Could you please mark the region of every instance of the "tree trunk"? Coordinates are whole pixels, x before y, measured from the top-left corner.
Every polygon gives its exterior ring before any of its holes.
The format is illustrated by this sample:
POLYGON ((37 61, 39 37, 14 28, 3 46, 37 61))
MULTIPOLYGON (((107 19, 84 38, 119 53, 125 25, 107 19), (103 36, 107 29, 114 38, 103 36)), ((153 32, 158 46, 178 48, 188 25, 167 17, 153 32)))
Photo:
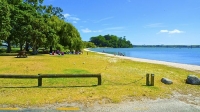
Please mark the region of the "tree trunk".
POLYGON ((50 53, 52 53, 53 49, 52 50, 52 46, 50 46, 50 53))
POLYGON ((10 40, 7 40, 7 45, 8 43, 7 48, 7 53, 10 53, 11 51, 11 45, 10 40))
POLYGON ((22 46, 23 48, 23 44, 20 43, 20 51, 24 50, 23 49, 22 46))
POLYGON ((32 49, 33 50, 32 54, 35 55, 38 53, 37 50, 36 46, 34 45, 32 49))
POLYGON ((26 51, 30 52, 29 51, 29 44, 30 43, 26 42, 26 47, 25 45, 26 51))

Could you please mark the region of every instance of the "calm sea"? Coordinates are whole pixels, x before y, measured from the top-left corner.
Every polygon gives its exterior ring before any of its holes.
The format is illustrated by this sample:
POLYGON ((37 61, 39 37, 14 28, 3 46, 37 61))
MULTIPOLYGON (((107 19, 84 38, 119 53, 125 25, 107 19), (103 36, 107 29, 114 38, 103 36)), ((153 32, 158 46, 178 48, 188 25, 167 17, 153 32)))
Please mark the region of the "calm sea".
POLYGON ((149 59, 153 60, 157 60, 171 62, 187 64, 198 65, 200 65, 200 48, 164 48, 156 47, 158 48, 136 47, 134 48, 90 48, 91 51, 103 52, 112 54, 116 54, 121 53, 125 55, 125 56, 139 58, 149 59))

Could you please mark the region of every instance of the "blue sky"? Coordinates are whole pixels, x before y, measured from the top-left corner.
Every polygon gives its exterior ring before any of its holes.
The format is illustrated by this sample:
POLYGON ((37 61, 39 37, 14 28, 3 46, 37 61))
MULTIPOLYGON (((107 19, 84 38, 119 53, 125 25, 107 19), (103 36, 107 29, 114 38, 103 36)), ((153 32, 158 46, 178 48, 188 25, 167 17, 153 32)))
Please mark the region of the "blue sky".
POLYGON ((59 7, 63 9, 63 14, 66 18, 65 21, 72 23, 78 30, 81 36, 83 41, 89 41, 90 37, 94 36, 110 34, 115 35, 119 37, 126 37, 126 39, 131 41, 135 45, 162 45, 160 44, 169 45, 200 45, 200 0, 44 0, 44 5, 52 5, 55 7, 59 7))

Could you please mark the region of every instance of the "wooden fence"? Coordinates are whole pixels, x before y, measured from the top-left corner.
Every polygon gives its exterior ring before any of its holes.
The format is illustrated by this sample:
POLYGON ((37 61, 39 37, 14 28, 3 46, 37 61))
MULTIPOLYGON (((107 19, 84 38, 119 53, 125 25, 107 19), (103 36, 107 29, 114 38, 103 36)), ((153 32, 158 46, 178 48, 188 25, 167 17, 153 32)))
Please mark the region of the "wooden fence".
POLYGON ((38 79, 38 87, 42 86, 42 79, 45 78, 97 78, 98 80, 98 84, 96 85, 101 85, 101 74, 46 74, 30 75, 4 75, 0 74, 0 78, 8 78, 23 79, 38 79))

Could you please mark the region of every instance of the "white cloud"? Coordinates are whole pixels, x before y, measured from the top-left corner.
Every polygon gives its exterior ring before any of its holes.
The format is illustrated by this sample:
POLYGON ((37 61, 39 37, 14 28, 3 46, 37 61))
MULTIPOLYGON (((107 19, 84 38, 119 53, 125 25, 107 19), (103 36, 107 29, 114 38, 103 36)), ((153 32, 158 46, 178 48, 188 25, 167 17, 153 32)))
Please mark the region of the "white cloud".
POLYGON ((88 33, 92 32, 90 29, 87 28, 80 30, 84 33, 88 33))
POLYGON ((99 22, 107 20, 114 18, 115 17, 108 17, 95 21, 95 23, 99 23, 99 22))
POLYGON ((95 32, 102 32, 102 30, 95 30, 97 31, 92 31, 95 32))
POLYGON ((153 24, 149 24, 144 27, 147 28, 145 27, 149 28, 153 28, 162 27, 166 27, 162 24, 164 23, 151 23, 153 24))
POLYGON ((74 21, 72 22, 74 23, 78 23, 76 22, 80 20, 80 19, 71 15, 67 13, 63 15, 65 16, 64 17, 68 20, 74 21))
POLYGON ((66 13, 67 14, 64 14, 65 19, 66 18, 71 16, 71 15, 66 13))
POLYGON ((125 28, 126 27, 108 27, 110 28, 106 28, 101 30, 92 30, 88 28, 82 29, 80 30, 84 33, 94 33, 106 31, 119 32, 123 32, 125 28))
POLYGON ((81 20, 79 18, 75 17, 69 17, 70 20, 75 20, 76 21, 81 20))
POLYGON ((175 29, 171 31, 167 30, 160 30, 159 34, 160 33, 164 33, 173 34, 177 34, 182 33, 184 32, 177 29, 175 29))
POLYGON ((73 21, 73 23, 78 23, 75 21, 73 21))
POLYGON ((94 33, 98 32, 102 32, 102 30, 91 30, 87 28, 80 30, 84 33, 89 33, 94 32, 94 33))
POLYGON ((168 33, 170 31, 166 30, 160 30, 160 33, 168 33))
POLYGON ((183 33, 184 32, 176 29, 172 30, 174 31, 169 31, 169 34, 179 33, 183 33))

